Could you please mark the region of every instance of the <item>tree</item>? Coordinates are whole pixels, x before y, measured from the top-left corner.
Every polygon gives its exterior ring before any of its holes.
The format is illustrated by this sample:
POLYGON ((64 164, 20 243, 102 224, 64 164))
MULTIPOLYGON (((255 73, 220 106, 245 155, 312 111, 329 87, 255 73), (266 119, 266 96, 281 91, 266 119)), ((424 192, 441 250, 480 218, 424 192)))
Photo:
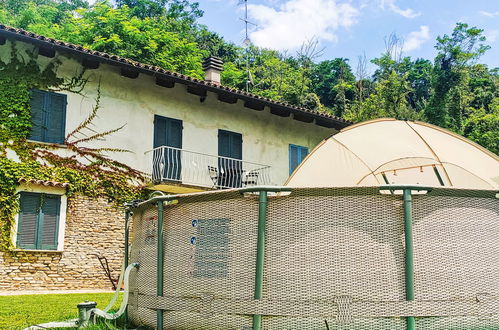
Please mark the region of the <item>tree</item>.
POLYGON ((356 96, 354 105, 360 104, 373 92, 374 88, 374 82, 370 78, 367 69, 367 59, 364 53, 362 56, 358 56, 358 61, 356 70, 355 75, 356 79, 355 88, 355 92, 356 96))
POLYGON ((355 97, 355 85, 351 82, 346 81, 341 77, 333 87, 332 90, 336 95, 334 101, 333 111, 336 116, 342 117, 346 111, 347 111, 348 107, 355 97))
POLYGON ((296 55, 296 59, 288 58, 290 60, 298 64, 301 72, 302 80, 300 85, 301 89, 299 92, 298 99, 302 101, 307 93, 308 88, 310 87, 312 72, 314 61, 318 58, 323 55, 324 48, 319 48, 319 43, 318 39, 314 37, 314 38, 304 41, 301 46, 296 55))
POLYGON ((381 57, 373 59, 371 62, 377 65, 378 67, 373 76, 375 81, 386 79, 393 71, 400 75, 406 75, 408 81, 412 89, 412 90, 407 96, 409 104, 412 108, 418 111, 423 110, 430 95, 430 85, 432 65, 430 61, 423 59, 417 59, 413 62, 410 57, 404 57, 397 61, 392 58, 389 53, 384 53, 381 57))
POLYGON ((210 31, 204 26, 200 26, 200 29, 196 33, 195 39, 197 44, 199 48, 205 52, 205 56, 216 56, 221 58, 225 62, 236 62, 239 58, 243 56, 241 53, 242 52, 241 48, 233 44, 226 41, 218 34, 214 32, 210 31))
POLYGON ((483 146, 496 154, 499 154, 499 98, 496 97, 490 104, 490 111, 486 112, 483 108, 479 109, 469 108, 470 113, 464 124, 464 128, 463 131, 465 136, 483 146))
POLYGON ((0 2, 0 18, 2 23, 11 25, 20 28, 32 30, 35 27, 39 29, 49 30, 62 22, 69 17, 73 11, 79 8, 88 8, 88 2, 85 0, 6 0, 0 2))
POLYGON ((497 70, 490 71, 485 64, 474 64, 469 69, 469 77, 468 86, 472 99, 470 103, 470 106, 477 109, 480 108, 484 108, 487 113, 490 109, 489 108, 493 102, 495 97, 499 96, 499 77, 497 74, 497 70))
POLYGON ((399 119, 413 120, 417 119, 421 119, 421 115, 410 108, 407 99, 408 95, 412 90, 407 80, 407 74, 402 76, 393 71, 385 79, 377 83, 375 90, 369 97, 362 102, 358 102, 355 106, 347 110, 344 117, 349 120, 356 122, 361 121, 384 117, 393 117, 399 119))
POLYGON ((199 2, 191 2, 187 0, 116 0, 116 4, 119 9, 125 6, 131 9, 134 16, 144 19, 145 18, 159 17, 163 16, 170 19, 174 19, 179 21, 183 21, 187 23, 193 24, 203 15, 203 11, 199 7, 199 2))
POLYGON ((141 18, 152 17, 156 17, 164 15, 166 12, 166 5, 169 0, 117 0, 116 4, 118 8, 122 8, 125 6, 131 9, 134 16, 141 18))
MULTIPOLYGON (((342 58, 338 58, 331 60, 325 60, 313 66, 311 77, 312 89, 319 97, 322 104, 332 109, 336 109, 336 112, 341 114, 344 111, 338 111, 337 102, 343 103, 352 102, 355 98, 355 91, 354 87, 355 83, 355 77, 352 72, 350 65, 348 63, 348 59, 342 58), (345 94, 338 97, 338 92, 345 94)), ((344 110, 344 105, 339 106, 344 110)))
POLYGON ((379 58, 375 58, 370 61, 378 67, 375 71, 373 75, 373 81, 380 81, 387 78, 392 72, 396 72, 398 74, 405 74, 410 66, 411 62, 410 57, 402 57, 402 48, 403 44, 402 40, 394 33, 390 34, 392 35, 385 37, 385 50, 379 58))
POLYGON ((392 34, 385 39, 385 51, 379 58, 374 58, 371 62, 378 66, 373 75, 374 82, 385 80, 394 72, 401 76, 405 76, 412 90, 407 95, 407 99, 411 108, 417 111, 421 111, 426 104, 430 93, 431 62, 423 59, 418 59, 414 62, 409 56, 403 56, 403 40, 398 38, 396 34, 392 34))
POLYGON ((169 32, 174 22, 166 17, 146 18, 142 19, 134 16, 133 10, 125 6, 118 8, 113 8, 104 2, 100 2, 88 9, 78 9, 78 15, 67 19, 64 25, 58 30, 53 31, 52 35, 56 38, 79 44, 91 49, 118 55, 146 63, 159 66, 165 69, 175 71, 202 79, 203 75, 201 64, 204 53, 197 46, 195 41, 184 38, 179 34, 174 32, 169 32))
POLYGON ((299 64, 297 60, 291 57, 285 57, 281 55, 276 51, 253 48, 251 50, 251 74, 253 82, 251 92, 273 99, 286 101, 296 105, 302 105, 303 97, 309 93, 309 89, 310 81, 307 76, 302 70, 306 70, 299 64))
POLYGON ((431 82, 433 93, 425 110, 426 116, 431 123, 444 127, 453 129, 459 132, 462 126, 462 87, 466 80, 467 71, 467 67, 475 61, 491 47, 484 44, 485 38, 482 30, 475 27, 470 27, 464 23, 457 23, 451 35, 446 35, 437 38, 437 44, 435 47, 438 52, 434 62, 431 82))
POLYGON ((416 61, 410 63, 407 73, 407 78, 412 89, 408 96, 409 105, 418 112, 424 110, 430 96, 432 63, 428 60, 422 59, 416 59, 416 61))

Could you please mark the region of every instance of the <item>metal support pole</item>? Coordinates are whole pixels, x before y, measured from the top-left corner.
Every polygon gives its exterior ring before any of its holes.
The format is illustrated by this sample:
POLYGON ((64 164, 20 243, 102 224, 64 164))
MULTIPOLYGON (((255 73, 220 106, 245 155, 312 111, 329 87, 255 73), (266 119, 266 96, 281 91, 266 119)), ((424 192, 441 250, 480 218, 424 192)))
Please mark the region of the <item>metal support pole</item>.
POLYGON ((129 262, 129 222, 130 212, 131 211, 127 210, 125 212, 125 224, 124 243, 124 268, 125 270, 128 266, 129 262))
MULTIPOLYGON (((164 263, 164 255, 163 232, 163 214, 164 208, 163 201, 159 201, 157 208, 158 212, 157 219, 157 284, 156 282, 157 290, 157 296, 163 296, 163 285, 164 263)), ((163 309, 157 309, 157 329, 163 329, 163 309)))
MULTIPOLYGON (((254 299, 262 299, 263 285, 264 266, 265 248, 265 241, 266 221, 267 199, 267 191, 259 191, 259 208, 258 225, 257 248, 256 262, 255 283, 254 299)), ((257 330, 261 329, 261 315, 254 314, 253 317, 253 330, 257 330)))
MULTIPOLYGON (((405 274, 406 300, 410 301, 414 300, 414 273, 413 246, 412 223, 412 200, 411 189, 404 189, 403 192, 404 214, 404 222, 405 244, 405 274)), ((408 330, 415 330, 415 318, 412 316, 408 316, 406 320, 408 330)))
MULTIPOLYGON (((125 222, 124 243, 124 266, 122 271, 125 272, 126 268, 128 267, 129 261, 129 224, 130 210, 126 209, 125 212, 125 222)), ((128 324, 128 306, 124 310, 125 326, 129 325, 128 324)))

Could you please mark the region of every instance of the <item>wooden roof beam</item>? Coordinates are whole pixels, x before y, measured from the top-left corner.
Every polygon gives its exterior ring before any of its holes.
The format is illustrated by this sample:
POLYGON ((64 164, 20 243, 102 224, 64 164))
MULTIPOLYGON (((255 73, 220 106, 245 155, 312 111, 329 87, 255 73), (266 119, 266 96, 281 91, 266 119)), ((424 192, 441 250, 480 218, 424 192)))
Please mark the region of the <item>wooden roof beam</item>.
POLYGON ((131 69, 126 67, 121 67, 120 74, 125 77, 133 79, 135 79, 139 76, 139 72, 136 70, 131 69))
POLYGON ((160 77, 156 77, 156 84, 159 86, 167 88, 172 88, 175 86, 175 82, 171 79, 167 79, 160 77))
POLYGON ((265 104, 262 102, 255 101, 251 100, 247 100, 244 102, 244 106, 251 109, 258 111, 263 111, 265 107, 265 104))
POLYGON ((83 58, 82 61, 82 66, 87 69, 98 69, 100 65, 100 62, 95 60, 92 60, 88 58, 83 58))
POLYGON ((45 57, 51 58, 55 57, 56 53, 55 49, 51 48, 41 47, 38 50, 38 54, 45 57))

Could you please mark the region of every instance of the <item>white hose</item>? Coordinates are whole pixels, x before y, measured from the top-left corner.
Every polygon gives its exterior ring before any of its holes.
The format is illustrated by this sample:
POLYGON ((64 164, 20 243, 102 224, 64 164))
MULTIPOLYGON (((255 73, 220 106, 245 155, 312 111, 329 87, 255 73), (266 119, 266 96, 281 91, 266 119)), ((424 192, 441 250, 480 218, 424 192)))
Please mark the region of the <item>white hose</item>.
POLYGON ((123 279, 124 273, 125 273, 124 269, 125 267, 124 262, 123 264, 120 271, 120 275, 118 281, 116 285, 116 289, 111 300, 108 304, 103 310, 104 312, 108 312, 114 305, 119 296, 120 291, 123 279))
POLYGON ((25 330, 36 330, 50 328, 69 328, 69 327, 73 328, 78 327, 78 319, 73 319, 71 320, 54 322, 44 323, 45 324, 34 325, 24 329, 25 330))
MULTIPOLYGON (((102 310, 95 308, 90 311, 98 316, 102 317, 108 320, 112 320, 117 318, 123 314, 126 308, 128 303, 129 291, 129 277, 130 273, 133 268, 138 267, 138 263, 131 263, 126 269, 124 273, 124 295, 119 310, 115 313, 110 313, 106 312, 114 305, 113 299, 115 298, 113 295, 113 298, 106 308, 102 310)), ((121 284, 121 274, 120 278, 116 292, 119 292, 121 284)), ((117 295, 115 292, 115 297, 117 295)))
MULTIPOLYGON (((116 319, 123 314, 126 308, 128 303, 129 289, 129 275, 132 269, 140 265, 137 263, 132 263, 127 267, 125 271, 121 271, 116 290, 111 300, 107 306, 102 310, 95 308, 90 311, 98 316, 102 317, 108 320, 116 319), (122 282, 124 282, 124 296, 119 309, 116 313, 108 313, 116 301, 119 295, 122 282)), ((65 321, 52 322, 36 325, 34 325, 24 329, 25 330, 36 330, 40 329, 53 328, 76 327, 78 326, 78 319, 73 319, 65 321)))

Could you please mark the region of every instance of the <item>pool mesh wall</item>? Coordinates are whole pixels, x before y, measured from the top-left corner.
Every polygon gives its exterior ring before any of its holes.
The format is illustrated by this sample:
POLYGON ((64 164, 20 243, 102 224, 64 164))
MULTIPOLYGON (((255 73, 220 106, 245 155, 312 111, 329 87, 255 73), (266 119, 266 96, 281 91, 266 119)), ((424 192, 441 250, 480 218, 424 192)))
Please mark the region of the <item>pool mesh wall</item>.
POLYGON ((406 329, 405 316, 416 316, 417 327, 421 329, 499 329, 499 208, 494 192, 436 189, 425 195, 413 195, 413 228, 415 271, 415 302, 405 302, 403 201, 400 195, 380 194, 377 188, 318 188, 314 189, 294 189, 290 195, 268 197, 263 297, 259 302, 253 299, 254 292, 258 215, 258 196, 231 191, 207 193, 177 198, 175 203, 164 205, 164 297, 156 297, 157 207, 148 203, 134 211, 130 262, 140 262, 140 269, 131 277, 130 317, 135 324, 156 327, 156 309, 164 309, 164 326, 168 329, 252 329, 252 314, 262 314, 262 329, 406 329))

